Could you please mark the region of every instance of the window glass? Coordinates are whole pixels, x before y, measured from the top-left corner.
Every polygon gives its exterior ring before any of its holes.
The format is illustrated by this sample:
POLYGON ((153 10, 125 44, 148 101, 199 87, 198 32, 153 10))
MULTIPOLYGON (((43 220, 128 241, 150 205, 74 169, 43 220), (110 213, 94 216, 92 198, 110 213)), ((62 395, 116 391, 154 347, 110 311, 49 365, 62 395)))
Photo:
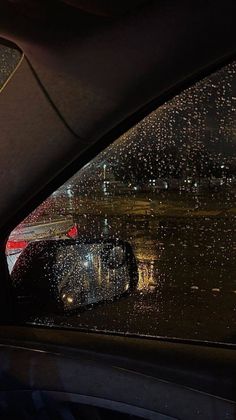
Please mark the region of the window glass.
POLYGON ((22 54, 20 51, 8 46, 0 45, 0 91, 17 66, 21 58, 22 54))
POLYGON ((56 325, 87 330, 158 337, 166 337, 230 343, 236 343, 236 222, 236 63, 232 63, 188 89, 153 112, 102 152, 52 195, 12 232, 6 247, 8 263, 12 278, 12 287, 18 319, 26 323, 51 326, 56 325))

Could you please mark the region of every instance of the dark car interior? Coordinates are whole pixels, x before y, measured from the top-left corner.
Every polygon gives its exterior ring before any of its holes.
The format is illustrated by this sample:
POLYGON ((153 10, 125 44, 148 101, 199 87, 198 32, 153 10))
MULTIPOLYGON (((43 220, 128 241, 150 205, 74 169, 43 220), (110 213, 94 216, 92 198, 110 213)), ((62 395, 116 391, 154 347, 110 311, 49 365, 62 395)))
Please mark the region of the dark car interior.
MULTIPOLYGON (((1 189, 0 212, 0 268, 1 272, 0 339, 0 418, 5 419, 161 419, 204 419, 223 420, 236 418, 236 366, 235 345, 219 343, 176 340, 172 338, 93 332, 62 327, 54 328, 47 326, 27 325, 16 316, 5 254, 5 245, 10 232, 32 211, 57 188, 119 136, 159 106, 197 81, 232 61, 236 53, 235 1, 133 0, 114 2, 107 0, 43 0, 0 0, 0 30, 1 44, 15 48, 21 56, 11 76, 0 90, 0 185, 1 189)), ((32 276, 37 276, 37 266, 32 276)))

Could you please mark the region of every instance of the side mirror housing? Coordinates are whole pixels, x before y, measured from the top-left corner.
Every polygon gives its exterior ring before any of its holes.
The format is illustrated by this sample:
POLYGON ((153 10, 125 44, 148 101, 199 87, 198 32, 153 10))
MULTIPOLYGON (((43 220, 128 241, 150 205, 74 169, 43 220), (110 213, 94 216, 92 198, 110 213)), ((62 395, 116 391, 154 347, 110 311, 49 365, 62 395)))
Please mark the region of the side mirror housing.
POLYGON ((136 287, 138 277, 136 261, 130 244, 122 241, 112 241, 82 242, 75 240, 70 239, 66 240, 52 240, 32 242, 27 246, 18 259, 11 274, 17 312, 20 310, 29 313, 45 313, 64 312, 81 309, 97 303, 110 302, 121 297, 130 292, 136 287))

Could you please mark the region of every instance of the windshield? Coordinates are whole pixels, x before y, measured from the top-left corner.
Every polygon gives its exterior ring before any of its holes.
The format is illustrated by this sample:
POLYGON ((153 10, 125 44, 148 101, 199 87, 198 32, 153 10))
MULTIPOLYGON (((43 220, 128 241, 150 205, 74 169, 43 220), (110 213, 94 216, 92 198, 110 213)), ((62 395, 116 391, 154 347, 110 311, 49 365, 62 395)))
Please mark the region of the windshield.
POLYGON ((24 323, 51 326, 63 326, 87 330, 156 337, 164 337, 230 343, 236 343, 236 222, 236 64, 232 63, 188 89, 153 112, 101 153, 51 196, 11 233, 6 249, 19 318, 24 323), (72 241, 73 254, 68 257, 68 249, 54 252, 49 244, 52 240, 72 241), (41 253, 32 245, 36 241, 42 242, 47 273, 42 272, 42 282, 38 269, 41 253), (65 281, 71 294, 60 294, 65 281), (60 268, 60 276, 55 275, 58 266, 69 264, 70 269, 60 268), (27 295, 27 312, 19 302, 27 295), (51 298, 42 310, 42 302, 46 301, 49 294, 51 298), (67 307, 62 303, 63 299, 67 299, 67 307), (36 256, 37 263, 32 271, 36 256))

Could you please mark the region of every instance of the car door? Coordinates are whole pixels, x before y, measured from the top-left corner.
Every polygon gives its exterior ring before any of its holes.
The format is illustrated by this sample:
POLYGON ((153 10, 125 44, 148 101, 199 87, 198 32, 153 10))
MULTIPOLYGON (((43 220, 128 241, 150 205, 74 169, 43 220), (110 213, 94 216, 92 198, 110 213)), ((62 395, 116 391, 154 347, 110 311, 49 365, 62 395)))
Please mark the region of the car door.
MULTIPOLYGON (((2 195, 5 200, 1 207, 5 253, 1 256, 2 272, 1 378, 0 409, 2 418, 121 419, 137 418, 158 419, 226 419, 235 417, 235 187, 235 62, 231 56, 234 46, 229 9, 217 5, 209 30, 208 58, 204 54, 198 27, 189 28, 189 22, 194 22, 200 11, 208 18, 212 9, 202 7, 192 11, 183 3, 177 11, 173 5, 167 11, 165 5, 158 14, 154 6, 138 9, 113 20, 82 15, 101 34, 104 49, 98 57, 93 49, 99 39, 90 43, 83 32, 86 47, 98 66, 96 74, 85 75, 84 68, 74 76, 70 65, 72 58, 65 63, 64 51, 57 59, 56 69, 61 69, 60 78, 53 70, 56 53, 49 41, 36 41, 35 34, 22 32, 19 43, 24 49, 26 57, 2 92, 1 100, 5 107, 1 109, 4 156, 12 158, 9 173, 3 164, 2 195), (148 42, 155 33, 159 13, 166 24, 176 18, 173 33, 188 32, 192 41, 198 38, 199 44, 194 55, 180 65, 175 58, 176 68, 168 67, 169 61, 163 61, 160 73, 151 80, 161 80, 161 72, 168 72, 159 84, 144 83, 143 75, 153 73, 141 66, 139 53, 132 54, 134 25, 142 29, 149 23, 148 42), (109 34, 132 64, 139 63, 142 76, 133 83, 134 76, 121 58, 121 72, 110 73, 104 65, 114 65, 113 47, 106 41, 109 34), (75 83, 88 89, 89 75, 94 101, 84 90, 84 114, 75 115, 74 111, 81 100, 75 83), (9 126, 9 118, 17 98, 24 98, 21 109, 18 101, 15 121, 9 126), (229 22, 224 34, 216 37, 215 29, 219 21, 229 22), (143 106, 156 96, 163 106, 143 106), (193 84, 190 68, 194 69, 200 81, 193 84), (121 29, 129 45, 122 45, 123 36, 119 36, 121 29), (172 83, 181 93, 166 101, 175 92, 172 83), (111 87, 110 94, 101 108, 101 102, 111 87), (182 64, 185 69, 185 76, 179 73, 182 64), (136 82, 140 92, 132 91, 136 82), (143 110, 134 115, 134 111, 142 106, 143 110), (183 90, 189 76, 189 88, 183 90), (131 112, 135 117, 125 120, 131 112), (9 185, 3 185, 8 175, 9 185), (96 142, 92 130, 97 132, 96 142), (136 124, 145 113, 146 117, 136 124)), ((72 23, 81 20, 80 11, 72 18, 70 8, 68 14, 72 23)), ((49 36, 55 41, 58 20, 49 36)), ((27 14, 21 18, 32 23, 36 17, 27 14)), ((152 54, 142 55, 143 63, 147 63, 152 54)), ((169 36, 165 34, 162 49, 168 44, 169 36)), ((179 38, 179 48, 185 49, 184 40, 179 38)), ((143 39, 140 45, 144 54, 146 45, 143 39)), ((83 47, 78 56, 85 58, 83 47)), ((154 58, 160 63, 158 53, 154 58)), ((8 37, 16 39, 19 34, 8 37)))

